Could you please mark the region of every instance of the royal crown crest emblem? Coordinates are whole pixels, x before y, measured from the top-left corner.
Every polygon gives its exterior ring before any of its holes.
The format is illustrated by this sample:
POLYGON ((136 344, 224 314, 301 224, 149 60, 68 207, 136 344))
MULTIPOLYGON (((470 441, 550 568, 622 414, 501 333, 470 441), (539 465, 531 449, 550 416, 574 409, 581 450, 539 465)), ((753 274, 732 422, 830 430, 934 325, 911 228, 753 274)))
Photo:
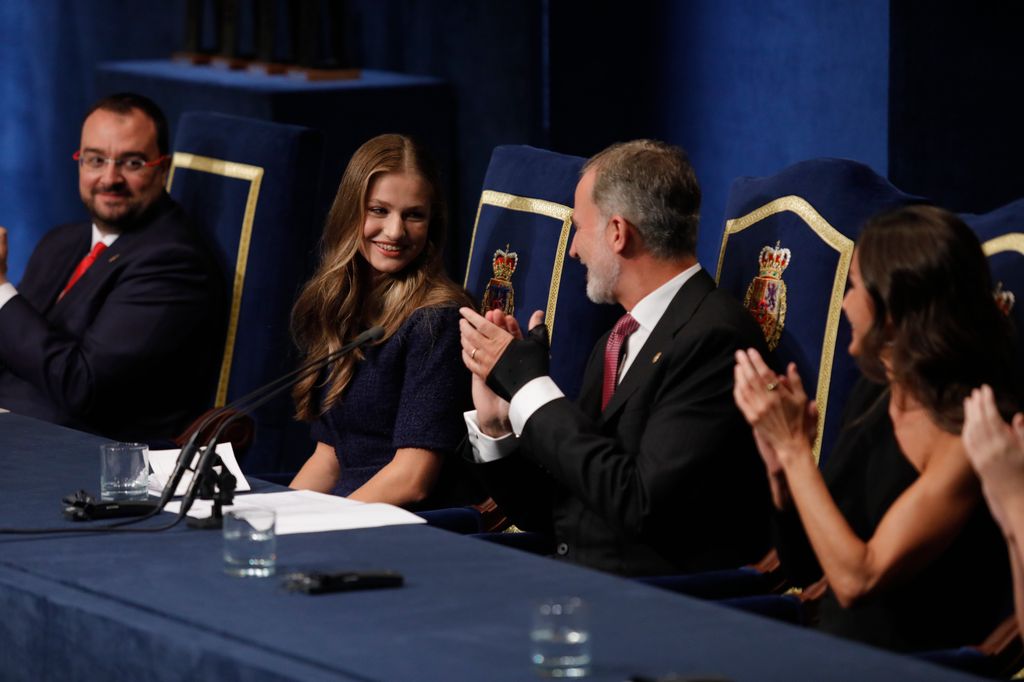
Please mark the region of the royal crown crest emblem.
POLYGON ((790 263, 791 253, 789 249, 781 247, 778 241, 774 247, 764 245, 759 256, 759 273, 748 286, 744 300, 744 305, 760 326, 766 340, 769 350, 773 350, 778 346, 784 326, 787 308, 786 287, 781 275, 790 263))
POLYGON ((518 253, 510 251, 510 247, 507 243, 505 249, 498 249, 492 259, 493 276, 490 280, 484 292, 480 312, 485 313, 490 310, 499 309, 509 315, 514 314, 514 290, 512 285, 511 278, 518 265, 518 253))
POLYGON ((1015 304, 1015 296, 1013 292, 1003 288, 1003 284, 1000 280, 997 285, 996 289, 993 293, 998 308, 1002 311, 1004 315, 1009 316, 1015 304))

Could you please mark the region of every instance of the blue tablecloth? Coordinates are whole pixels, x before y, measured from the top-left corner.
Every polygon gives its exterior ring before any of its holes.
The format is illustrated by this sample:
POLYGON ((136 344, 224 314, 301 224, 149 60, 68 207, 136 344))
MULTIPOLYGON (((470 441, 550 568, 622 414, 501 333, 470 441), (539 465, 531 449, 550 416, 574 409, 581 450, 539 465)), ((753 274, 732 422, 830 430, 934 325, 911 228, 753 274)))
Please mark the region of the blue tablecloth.
MULTIPOLYGON (((238 579, 223 575, 220 533, 179 528, 161 534, 24 536, 0 535, 0 679, 299 680, 460 680, 519 681, 536 679, 527 655, 530 601, 546 596, 576 594, 590 603, 594 680, 621 681, 635 674, 714 674, 737 680, 954 680, 971 678, 917 661, 665 592, 632 582, 424 526, 399 527, 279 537, 278 552, 282 568, 318 566, 340 569, 394 569, 406 575, 404 588, 312 596, 284 592, 278 580, 238 579)), ((59 497, 80 487, 95 490, 98 480, 98 438, 13 415, 0 413, 0 527, 72 525, 60 517, 59 497)))

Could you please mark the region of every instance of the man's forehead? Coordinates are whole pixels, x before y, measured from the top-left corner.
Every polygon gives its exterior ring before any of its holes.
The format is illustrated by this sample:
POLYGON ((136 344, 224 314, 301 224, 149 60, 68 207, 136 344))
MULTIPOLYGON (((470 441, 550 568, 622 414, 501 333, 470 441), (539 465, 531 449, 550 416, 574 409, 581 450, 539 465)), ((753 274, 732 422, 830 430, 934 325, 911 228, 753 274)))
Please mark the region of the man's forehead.
POLYGON ((82 126, 81 139, 83 148, 93 144, 109 144, 113 142, 128 142, 135 146, 146 148, 157 145, 157 135, 155 123, 140 110, 134 109, 124 113, 102 109, 98 109, 88 116, 82 126))
POLYGON ((593 204, 592 195, 595 173, 595 169, 588 169, 577 183, 574 200, 575 205, 574 208, 577 212, 582 208, 585 210, 593 204))

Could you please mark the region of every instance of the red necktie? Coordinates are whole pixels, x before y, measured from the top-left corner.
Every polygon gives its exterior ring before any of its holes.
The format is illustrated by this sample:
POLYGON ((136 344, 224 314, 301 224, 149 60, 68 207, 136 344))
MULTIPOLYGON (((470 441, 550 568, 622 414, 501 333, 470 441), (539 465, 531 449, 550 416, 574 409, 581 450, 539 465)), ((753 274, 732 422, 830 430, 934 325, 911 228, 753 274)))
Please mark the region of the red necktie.
POLYGON ((59 297, 63 297, 92 265, 99 256, 107 247, 101 240, 95 244, 90 253, 83 258, 76 267, 62 292, 59 297))
POLYGON ((614 326, 608 339, 605 351, 604 366, 604 378, 602 390, 602 412, 605 408, 613 395, 618 382, 618 372, 625 339, 639 328, 639 323, 627 312, 614 326))

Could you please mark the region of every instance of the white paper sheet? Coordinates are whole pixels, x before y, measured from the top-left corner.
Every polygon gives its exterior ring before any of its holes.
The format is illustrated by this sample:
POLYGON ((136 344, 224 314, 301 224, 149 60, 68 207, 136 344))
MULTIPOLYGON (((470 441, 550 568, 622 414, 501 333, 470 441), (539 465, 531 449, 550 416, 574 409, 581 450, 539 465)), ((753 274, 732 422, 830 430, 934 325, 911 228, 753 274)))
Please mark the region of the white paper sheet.
MULTIPOLYGON (((152 473, 149 479, 149 492, 159 496, 173 472, 180 450, 157 450, 149 452, 149 460, 152 473)), ((249 491, 251 487, 246 480, 236 460, 231 443, 221 443, 216 446, 216 452, 236 479, 236 492, 249 491)), ((192 479, 192 472, 186 470, 175 492, 175 497, 184 495, 192 479)), ((197 464, 198 452, 193 459, 192 465, 197 464)))
MULTIPOLYGON (((274 510, 277 514, 276 533, 281 535, 411 524, 426 523, 425 519, 398 507, 381 503, 363 503, 332 495, 302 490, 271 493, 264 493, 235 496, 234 505, 223 509, 257 507, 274 510)), ((187 515, 199 518, 209 517, 212 505, 210 501, 197 499, 187 515)), ((180 501, 172 501, 165 508, 166 512, 177 513, 180 508, 180 501)))

